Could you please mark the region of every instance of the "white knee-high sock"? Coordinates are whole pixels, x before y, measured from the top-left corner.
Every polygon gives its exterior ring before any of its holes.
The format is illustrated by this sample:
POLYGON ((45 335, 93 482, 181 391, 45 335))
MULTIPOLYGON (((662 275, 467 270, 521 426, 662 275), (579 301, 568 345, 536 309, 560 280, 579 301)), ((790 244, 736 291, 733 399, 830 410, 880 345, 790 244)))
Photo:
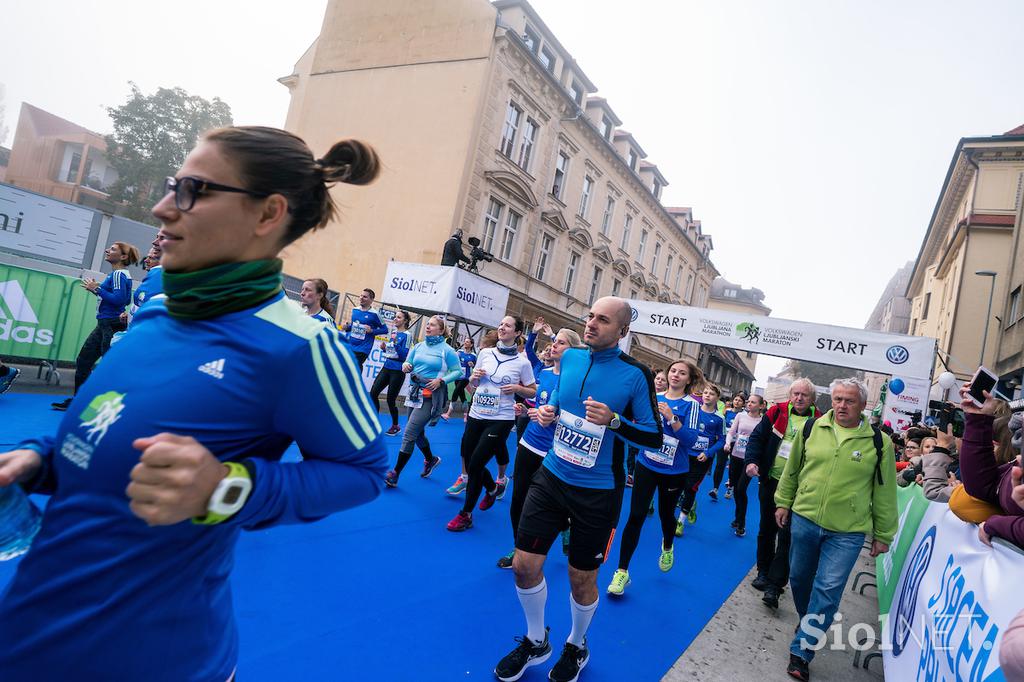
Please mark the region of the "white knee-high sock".
POLYGON ((542 643, 545 638, 544 615, 547 593, 546 580, 542 578, 541 583, 534 587, 525 589, 517 587, 517 593, 527 621, 527 637, 536 644, 542 643))
POLYGON ((570 597, 572 620, 572 629, 567 641, 578 647, 582 647, 586 633, 598 605, 599 599, 592 604, 585 606, 578 604, 570 593, 570 597))

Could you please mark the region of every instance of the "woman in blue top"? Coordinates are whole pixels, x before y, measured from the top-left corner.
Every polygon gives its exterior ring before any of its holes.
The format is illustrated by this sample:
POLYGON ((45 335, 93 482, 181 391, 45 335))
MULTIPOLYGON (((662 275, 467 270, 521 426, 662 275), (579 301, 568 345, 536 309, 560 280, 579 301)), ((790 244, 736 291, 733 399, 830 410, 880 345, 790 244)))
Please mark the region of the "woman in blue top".
MULTIPOLYGON (((573 330, 563 328, 557 333, 553 342, 547 348, 551 366, 542 368, 536 376, 537 386, 533 405, 527 409, 521 404, 516 405, 516 413, 523 411, 530 421, 519 441, 514 464, 512 498, 510 506, 510 514, 514 544, 523 507, 532 477, 543 463, 543 459, 551 448, 556 425, 542 426, 536 421, 538 408, 546 404, 557 386, 562 354, 568 348, 585 348, 579 335, 573 330)), ((514 550, 498 559, 498 568, 511 568, 514 550)))
MULTIPOLYGON (((100 284, 91 278, 82 279, 82 286, 98 298, 95 328, 85 340, 76 359, 76 367, 74 393, 76 394, 90 375, 97 362, 109 349, 114 334, 127 328, 120 318, 131 300, 132 278, 127 268, 139 262, 140 254, 136 247, 125 242, 115 241, 104 251, 104 260, 113 269, 100 284)), ((72 401, 72 397, 53 404, 52 408, 61 411, 66 410, 72 401)))
POLYGON ((658 513, 662 529, 662 540, 659 567, 662 571, 669 571, 674 563, 675 507, 686 484, 689 467, 688 447, 697 437, 696 414, 700 407, 690 394, 693 389, 703 384, 704 378, 700 369, 689 360, 677 360, 666 369, 667 388, 664 393, 656 394, 663 430, 663 444, 659 451, 642 450, 637 458, 628 519, 622 534, 618 567, 607 590, 609 594, 619 596, 630 582, 628 570, 631 558, 638 544, 642 527, 656 491, 658 495, 658 513))
POLYGON ((415 445, 424 453, 424 467, 420 477, 427 478, 441 462, 441 458, 432 453, 429 442, 424 432, 432 417, 433 407, 432 402, 433 392, 447 391, 446 384, 454 381, 463 374, 455 351, 445 341, 448 335, 446 321, 439 316, 432 316, 425 325, 426 339, 414 346, 403 363, 403 372, 410 374, 410 391, 406 402, 409 412, 395 467, 386 474, 385 483, 389 488, 397 487, 399 476, 411 457, 415 445))
POLYGON ((400 309, 396 314, 393 330, 389 332, 387 340, 379 343, 385 359, 383 367, 376 377, 370 390, 370 396, 379 413, 379 395, 387 387, 386 399, 392 423, 386 434, 390 436, 397 435, 401 430, 398 423, 397 399, 405 379, 402 367, 409 353, 408 338, 408 329, 410 322, 410 314, 400 309))
POLYGON ((299 292, 299 301, 311 317, 331 327, 336 329, 335 311, 328 298, 329 285, 323 278, 304 280, 299 292))
POLYGON ((336 214, 328 183, 370 183, 379 168, 374 150, 357 141, 338 142, 318 161, 298 136, 272 128, 244 127, 211 130, 188 156, 152 213, 162 224, 165 299, 141 307, 132 327, 82 387, 55 434, 27 441, 0 457, 0 485, 21 484, 27 491, 51 494, 38 535, 0 597, 0 676, 4 681, 73 680, 225 681, 232 677, 240 653, 229 579, 240 532, 285 523, 306 523, 372 500, 380 493, 387 460, 380 428, 361 383, 357 364, 338 333, 311 319, 283 293, 281 250, 309 230, 329 224, 336 214), (279 461, 293 441, 299 445, 302 462, 279 461))
POLYGON ((720 388, 708 382, 703 389, 701 409, 696 412, 698 416, 698 434, 690 449, 690 468, 687 481, 680 504, 681 510, 676 528, 676 536, 682 536, 684 521, 688 519, 692 526, 696 521, 696 494, 704 478, 719 452, 723 450, 725 442, 724 420, 717 412, 717 405, 721 395, 720 388))

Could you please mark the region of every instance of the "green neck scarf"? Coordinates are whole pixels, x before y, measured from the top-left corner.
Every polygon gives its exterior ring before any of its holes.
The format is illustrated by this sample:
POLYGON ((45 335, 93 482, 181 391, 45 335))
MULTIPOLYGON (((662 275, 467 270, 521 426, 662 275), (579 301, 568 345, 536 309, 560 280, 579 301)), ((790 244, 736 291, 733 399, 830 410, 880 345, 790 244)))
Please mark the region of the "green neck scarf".
POLYGON ((253 307, 277 295, 282 289, 282 274, 283 262, 279 259, 273 259, 224 264, 193 272, 181 273, 163 272, 163 282, 166 308, 171 316, 180 319, 196 320, 209 319, 253 307))

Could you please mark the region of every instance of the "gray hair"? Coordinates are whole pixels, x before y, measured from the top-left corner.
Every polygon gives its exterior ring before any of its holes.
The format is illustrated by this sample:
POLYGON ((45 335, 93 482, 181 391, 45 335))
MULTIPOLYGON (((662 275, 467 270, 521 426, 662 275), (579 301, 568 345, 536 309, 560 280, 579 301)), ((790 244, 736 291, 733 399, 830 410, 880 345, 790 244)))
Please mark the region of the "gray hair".
POLYGON ((797 385, 802 383, 806 385, 812 397, 816 396, 816 392, 817 390, 813 382, 808 377, 800 377, 793 381, 789 387, 787 395, 791 394, 793 390, 797 385))
POLYGON ((861 381, 855 377, 836 379, 832 381, 829 387, 830 395, 834 394, 837 387, 856 388, 859 392, 862 403, 867 404, 868 391, 866 385, 861 381))

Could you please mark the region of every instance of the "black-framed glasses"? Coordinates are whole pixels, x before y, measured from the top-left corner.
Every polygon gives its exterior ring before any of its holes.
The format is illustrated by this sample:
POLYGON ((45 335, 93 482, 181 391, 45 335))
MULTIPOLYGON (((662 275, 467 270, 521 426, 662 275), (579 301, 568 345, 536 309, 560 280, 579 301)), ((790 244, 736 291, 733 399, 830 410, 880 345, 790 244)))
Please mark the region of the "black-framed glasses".
POLYGON ((191 210, 199 196, 211 191, 229 192, 246 194, 255 198, 267 198, 269 194, 224 185, 203 180, 195 177, 186 176, 181 178, 167 177, 165 181, 165 193, 174 193, 175 203, 178 210, 184 212, 191 210))

